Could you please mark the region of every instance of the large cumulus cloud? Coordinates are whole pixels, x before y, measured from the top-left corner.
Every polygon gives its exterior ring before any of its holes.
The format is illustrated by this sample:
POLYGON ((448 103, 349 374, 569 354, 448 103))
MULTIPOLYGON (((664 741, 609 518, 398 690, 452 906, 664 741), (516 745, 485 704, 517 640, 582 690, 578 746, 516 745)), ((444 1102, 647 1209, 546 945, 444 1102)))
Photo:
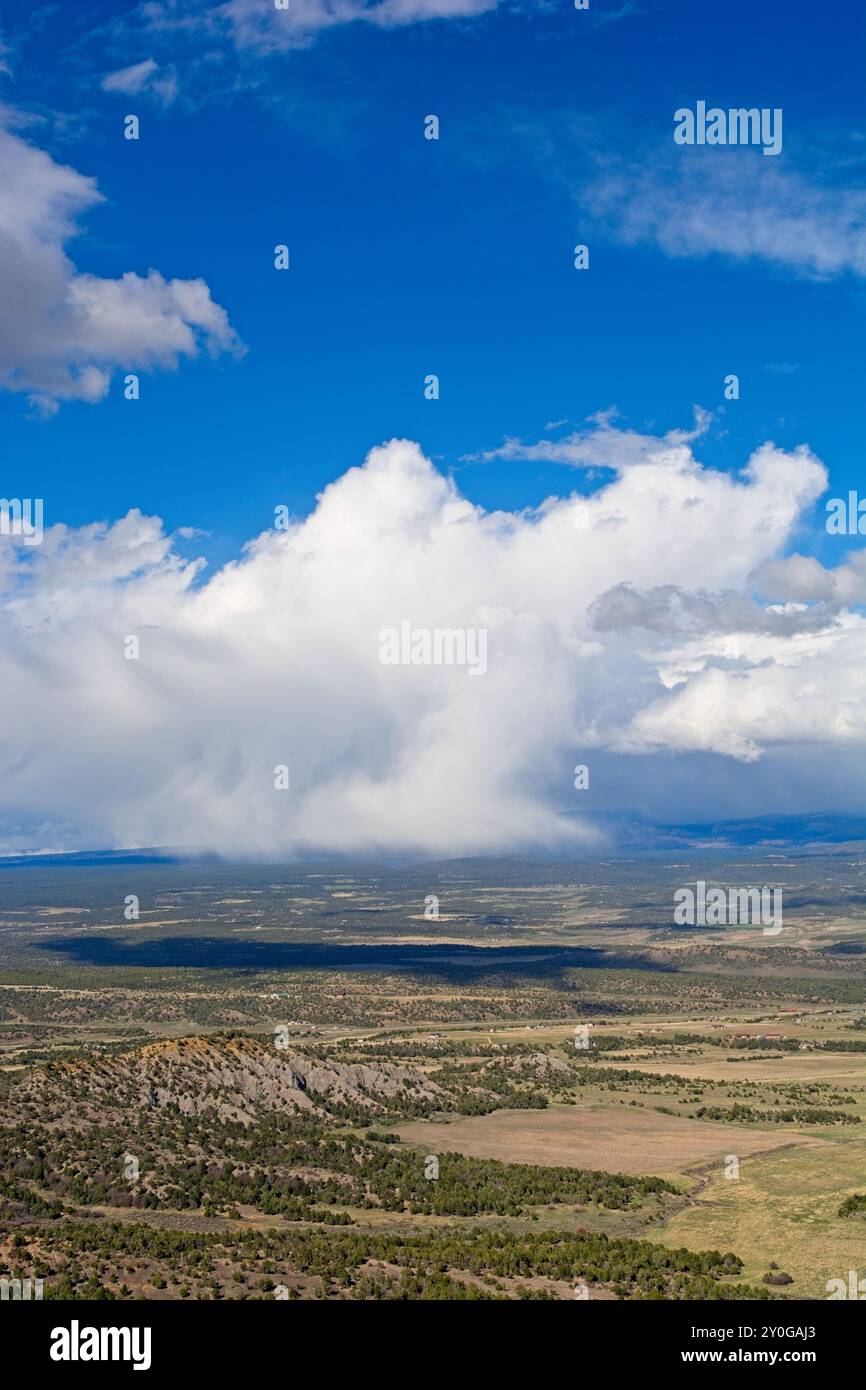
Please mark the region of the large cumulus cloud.
POLYGON ((569 789, 574 762, 625 754, 636 775, 660 753, 750 761, 767 750, 821 742, 862 751, 866 738, 866 623, 839 600, 852 589, 782 556, 793 529, 826 484, 825 468, 807 449, 760 448, 736 478, 700 466, 687 435, 638 440, 603 423, 586 435, 595 460, 611 470, 610 481, 587 496, 551 500, 536 511, 488 513, 470 503, 409 441, 391 441, 325 489, 311 515, 282 530, 270 526, 234 561, 208 578, 200 562, 184 560, 158 520, 138 514, 76 530, 53 525, 40 547, 0 540, 0 632, 6 664, 0 707, 8 738, 0 755, 0 841, 4 847, 175 844, 254 854, 408 849, 440 854, 593 843, 589 806, 569 789), (382 665, 379 634, 406 621, 415 627, 487 629, 488 673, 474 680, 460 667, 382 665), (756 574, 773 590, 771 603, 752 597, 756 574), (289 791, 274 788, 274 768, 289 767, 289 791), (127 637, 139 638, 139 660, 123 656, 127 637))

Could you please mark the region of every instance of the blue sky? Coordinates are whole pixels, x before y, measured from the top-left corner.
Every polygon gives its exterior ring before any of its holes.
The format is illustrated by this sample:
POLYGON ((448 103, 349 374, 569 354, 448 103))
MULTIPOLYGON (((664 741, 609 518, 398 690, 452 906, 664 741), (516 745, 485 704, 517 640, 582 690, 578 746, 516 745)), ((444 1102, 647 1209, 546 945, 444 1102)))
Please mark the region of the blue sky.
POLYGON ((655 245, 625 245, 580 204, 581 188, 611 165, 653 167, 670 158, 673 109, 703 97, 713 104, 783 107, 785 148, 777 161, 750 149, 729 152, 761 176, 794 173, 825 189, 851 185, 864 172, 862 54, 866 17, 854 4, 779 3, 707 6, 594 1, 587 13, 562 4, 503 6, 472 19, 421 22, 389 30, 351 23, 320 33, 304 48, 273 54, 222 46, 203 64, 201 38, 141 28, 140 7, 117 3, 38 6, 22 20, 18 5, 5 5, 6 102, 41 118, 22 133, 63 162, 96 179, 106 202, 84 214, 69 250, 79 269, 107 277, 157 267, 165 276, 204 277, 249 350, 243 359, 200 360, 146 376, 140 402, 124 403, 119 370, 104 402, 67 404, 50 420, 35 420, 21 395, 0 398, 8 493, 49 498, 50 519, 75 523, 122 515, 130 505, 209 532, 208 553, 220 560, 269 523, 275 498, 306 514, 322 486, 393 434, 417 439, 442 468, 459 470, 461 490, 485 506, 520 507, 575 486, 570 469, 461 461, 512 436, 538 440, 550 421, 574 421, 615 405, 629 425, 660 431, 688 423, 693 403, 717 410, 726 373, 740 375, 741 399, 727 404, 701 454, 711 466, 739 468, 758 442, 810 443, 842 490, 862 478, 863 281, 850 271, 820 279, 767 257, 671 256, 655 245), (104 74, 151 58, 177 71, 175 101, 100 90, 104 74), (581 240, 591 245, 591 273, 574 272, 570 248, 581 240), (139 143, 122 140, 122 116, 134 109, 144 124, 139 143), (283 276, 272 270, 272 246, 289 243, 293 268, 283 276), (441 376, 441 400, 425 402, 421 384, 428 371, 441 376), (440 116, 441 140, 423 140, 423 116, 440 116))
POLYGON ((0 416, 5 498, 44 498, 45 543, 0 548, 0 635, 8 666, 0 713, 18 739, 0 761, 0 850, 183 844, 258 855, 403 847, 441 853, 596 844, 592 813, 631 808, 667 820, 818 810, 866 811, 866 560, 860 538, 826 533, 826 498, 865 491, 863 418, 866 128, 862 75, 866 14, 855 4, 736 0, 722 7, 637 0, 535 0, 293 0, 287 16, 269 0, 93 0, 25 6, 0 2, 0 416), (382 667, 378 635, 405 622, 490 634, 486 680, 459 671, 382 667), (782 151, 674 143, 675 111, 698 104, 782 111, 782 151), (274 802, 273 768, 291 766, 293 797, 274 802), (591 765, 591 786, 575 798, 576 763, 591 765), (141 399, 124 400, 125 373, 141 375, 141 399), (278 243, 290 246, 291 270, 273 269, 278 243), (573 268, 575 245, 590 247, 589 270, 573 268), (275 506, 293 515, 289 531, 274 532, 275 506), (129 113, 141 121, 137 142, 122 135, 129 113), (439 117, 440 139, 424 140, 427 115, 439 117), (440 399, 424 399, 427 375, 439 376, 440 399), (728 375, 739 377, 739 400, 723 398, 728 375), (141 640, 141 660, 123 652, 129 633, 141 640))

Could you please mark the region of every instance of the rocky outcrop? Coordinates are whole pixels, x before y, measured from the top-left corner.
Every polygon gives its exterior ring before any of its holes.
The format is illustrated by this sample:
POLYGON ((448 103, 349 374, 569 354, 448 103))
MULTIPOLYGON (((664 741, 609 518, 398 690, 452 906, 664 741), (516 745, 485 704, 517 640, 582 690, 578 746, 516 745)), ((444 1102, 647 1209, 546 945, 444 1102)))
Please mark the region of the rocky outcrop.
POLYGON ((54 1064, 36 1071, 19 1089, 19 1101, 26 1096, 42 1114, 56 1120, 74 1111, 77 1122, 92 1123, 105 1109, 114 1113, 125 1108, 160 1110, 174 1104, 183 1114, 196 1115, 212 1109, 221 1118, 251 1123, 266 1112, 276 1110, 305 1111, 325 1117, 335 1104, 359 1103, 372 1110, 385 1110, 398 1094, 408 1094, 420 1100, 434 1101, 446 1094, 420 1068, 388 1062, 348 1063, 312 1057, 249 1037, 216 1037, 161 1041, 128 1053, 94 1061, 54 1064))

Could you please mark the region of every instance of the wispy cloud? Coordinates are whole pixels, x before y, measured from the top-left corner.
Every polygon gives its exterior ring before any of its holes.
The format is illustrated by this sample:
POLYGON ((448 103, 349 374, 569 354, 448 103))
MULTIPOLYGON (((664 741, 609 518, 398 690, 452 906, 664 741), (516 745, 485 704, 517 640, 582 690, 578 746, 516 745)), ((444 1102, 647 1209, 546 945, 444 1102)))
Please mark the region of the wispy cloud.
MULTIPOLYGON (((670 141, 654 141, 624 124, 616 112, 577 114, 570 110, 544 114, 519 110, 497 112, 497 125, 507 120, 514 139, 540 177, 559 187, 578 212, 582 236, 608 239, 628 246, 647 246, 675 260, 715 257, 739 264, 762 263, 813 280, 866 275, 866 160, 856 135, 842 130, 834 141, 826 131, 813 145, 792 140, 778 158, 768 160, 752 147, 674 146, 673 104, 670 108, 670 141)), ((488 140, 480 136, 474 158, 498 164, 502 159, 498 129, 491 123, 488 140)))
POLYGON ((165 106, 171 105, 178 95, 179 85, 175 69, 169 65, 161 67, 154 59, 150 58, 139 63, 111 72, 104 77, 101 84, 102 90, 130 95, 140 95, 146 91, 151 93, 165 106))
POLYGON ((529 443, 510 436, 500 445, 489 450, 463 456, 465 462, 491 462, 497 460, 555 463, 584 468, 620 468, 627 462, 651 459, 663 453, 684 448, 705 434, 713 418, 711 413, 699 407, 694 407, 694 426, 690 430, 676 429, 658 437, 634 430, 618 428, 615 423, 617 412, 612 408, 590 416, 586 426, 557 440, 545 439, 529 443))
POLYGON ((602 27, 650 12, 649 7, 640 4, 635 0, 626 0, 621 4, 606 10, 598 7, 594 7, 593 14, 594 23, 598 27, 602 27))
POLYGON ((714 255, 737 261, 765 261, 817 279, 843 274, 866 275, 866 190, 820 182, 793 168, 776 168, 747 149, 682 148, 673 155, 659 155, 631 164, 613 164, 573 190, 578 202, 616 239, 628 245, 653 245, 672 258, 696 258, 714 255))
POLYGON ((150 79, 156 72, 159 66, 155 60, 151 58, 138 63, 115 71, 108 74, 103 78, 101 86, 104 91, 128 94, 136 94, 142 91, 147 85, 150 79))
POLYGON ((226 0, 203 9, 200 0, 150 0, 139 8, 137 15, 153 33, 205 31, 211 39, 228 38, 241 49, 251 49, 261 53, 275 53, 308 46, 322 33, 352 24, 365 24, 383 29, 394 29, 434 20, 467 19, 483 15, 498 8, 504 0, 292 0, 285 10, 259 0, 226 0))

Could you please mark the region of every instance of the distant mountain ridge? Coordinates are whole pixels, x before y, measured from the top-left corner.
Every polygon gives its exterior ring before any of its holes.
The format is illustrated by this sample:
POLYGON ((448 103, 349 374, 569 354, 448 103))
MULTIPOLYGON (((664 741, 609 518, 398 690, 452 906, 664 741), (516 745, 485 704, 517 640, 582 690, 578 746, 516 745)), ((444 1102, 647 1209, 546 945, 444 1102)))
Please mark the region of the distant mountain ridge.
MULTIPOLYGON (((596 814, 593 823, 609 837, 609 847, 590 853, 575 853, 568 858, 596 858, 616 854, 632 855, 664 853, 674 850, 707 853, 759 849, 770 853, 799 852, 824 853, 866 850, 866 815, 818 812, 801 815, 771 815, 706 822, 655 823, 637 813, 613 812, 596 814)), ((135 848, 0 855, 0 868, 48 867, 53 866, 92 868, 138 864, 213 864, 237 862, 230 857, 192 848, 141 847, 135 848)), ((348 863, 376 862, 376 856, 364 857, 357 855, 319 855, 296 863, 329 866, 348 863)), ((418 856, 399 855, 399 863, 418 863, 418 856)), ((561 848, 550 857, 563 858, 561 848)), ((498 854, 488 858, 503 859, 509 856, 498 854)), ((516 858, 533 858, 521 852, 516 858)), ((466 856, 467 860, 477 860, 480 856, 466 856)))
POLYGON ((639 817, 614 815, 599 817, 599 823, 607 828, 620 850, 653 852, 670 849, 719 850, 755 847, 780 851, 793 849, 866 845, 866 816, 823 812, 799 815, 770 815, 705 822, 690 822, 658 825, 639 817))

